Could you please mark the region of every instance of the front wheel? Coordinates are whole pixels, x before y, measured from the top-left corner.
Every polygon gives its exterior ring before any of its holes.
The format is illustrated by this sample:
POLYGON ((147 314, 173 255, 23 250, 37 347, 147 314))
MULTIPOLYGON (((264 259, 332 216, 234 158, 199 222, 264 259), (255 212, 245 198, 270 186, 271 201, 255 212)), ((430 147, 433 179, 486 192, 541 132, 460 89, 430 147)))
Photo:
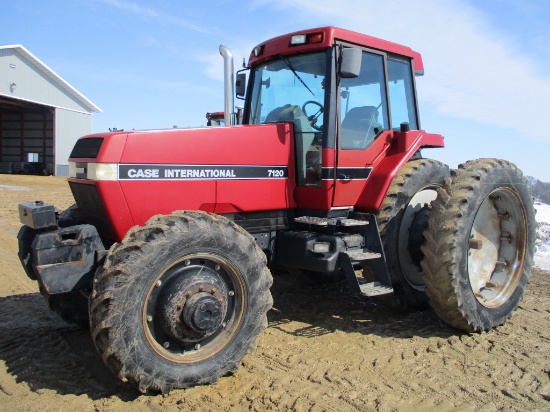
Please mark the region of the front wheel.
POLYGON ((421 248, 425 255, 422 265, 425 271, 426 293, 436 314, 449 325, 468 332, 485 331, 503 324, 513 313, 522 297, 529 278, 533 260, 536 236, 535 212, 529 187, 521 171, 512 163, 496 159, 481 159, 460 165, 434 202, 426 233, 426 244, 421 248))
POLYGON ((91 326, 94 343, 108 366, 122 379, 131 381, 143 392, 151 390, 166 393, 173 389, 217 382, 218 378, 237 368, 245 354, 255 348, 255 338, 267 325, 266 313, 271 307, 272 301, 269 289, 273 279, 266 265, 266 257, 248 233, 223 217, 199 212, 177 212, 170 215, 153 217, 142 227, 133 228, 120 243, 110 249, 105 265, 97 272, 91 306, 91 326))

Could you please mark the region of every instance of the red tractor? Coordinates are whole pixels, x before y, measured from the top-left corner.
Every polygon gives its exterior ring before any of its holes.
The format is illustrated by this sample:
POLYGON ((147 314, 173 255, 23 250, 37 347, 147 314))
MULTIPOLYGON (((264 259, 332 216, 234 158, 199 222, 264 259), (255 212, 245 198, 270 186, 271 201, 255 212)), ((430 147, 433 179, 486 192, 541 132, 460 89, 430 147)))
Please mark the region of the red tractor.
POLYGON ((320 277, 345 275, 353 292, 367 296, 389 295, 409 310, 429 305, 446 324, 468 332, 488 330, 504 323, 520 302, 532 268, 535 240, 535 216, 530 190, 520 170, 506 160, 484 159, 464 163, 456 170, 422 156, 423 149, 444 147, 443 136, 421 130, 414 77, 424 74, 421 55, 407 47, 336 27, 323 27, 288 34, 263 42, 253 49, 246 68, 238 73, 234 88, 231 53, 221 46, 226 65, 225 127, 101 133, 80 138, 71 152, 69 185, 77 204, 62 213, 39 201, 20 204, 19 256, 28 276, 37 281, 51 308, 69 321, 89 325, 96 348, 106 364, 122 379, 133 383, 142 391, 162 391, 210 383, 236 369, 265 326, 272 301, 270 290, 272 279, 269 267, 287 268, 320 277), (233 95, 245 99, 243 112, 233 113, 233 95))
POLYGON ((207 126, 224 126, 225 116, 223 112, 207 112, 206 116, 207 122, 207 126))

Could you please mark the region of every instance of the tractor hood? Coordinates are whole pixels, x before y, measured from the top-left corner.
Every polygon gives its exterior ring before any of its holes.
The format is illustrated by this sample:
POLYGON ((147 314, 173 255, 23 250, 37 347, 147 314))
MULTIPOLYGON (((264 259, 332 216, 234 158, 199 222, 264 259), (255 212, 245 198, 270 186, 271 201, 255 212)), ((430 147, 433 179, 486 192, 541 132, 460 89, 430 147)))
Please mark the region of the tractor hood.
POLYGON ((276 124, 130 132, 118 132, 85 136, 78 141, 69 158, 70 174, 69 182, 76 201, 90 222, 96 222, 100 213, 102 225, 114 227, 114 233, 108 237, 118 240, 134 225, 142 225, 153 215, 170 213, 177 210, 199 210, 223 214, 253 211, 288 209, 295 207, 294 195, 295 181, 293 132, 291 123, 276 124), (106 225, 105 216, 111 224, 106 225))
MULTIPOLYGON (((108 180, 146 179, 158 179, 171 176, 160 173, 169 166, 253 166, 266 166, 275 165, 288 167, 291 163, 292 137, 291 124, 271 124, 267 125, 235 126, 231 127, 175 129, 148 131, 118 132, 85 136, 78 141, 69 158, 71 164, 80 163, 115 164, 117 173, 112 174, 108 180), (159 171, 145 174, 128 172, 132 165, 137 167, 142 166, 140 170, 146 169, 159 171)), ((77 173, 70 177, 89 178, 94 179, 90 176, 82 175, 82 168, 77 168, 77 173)))

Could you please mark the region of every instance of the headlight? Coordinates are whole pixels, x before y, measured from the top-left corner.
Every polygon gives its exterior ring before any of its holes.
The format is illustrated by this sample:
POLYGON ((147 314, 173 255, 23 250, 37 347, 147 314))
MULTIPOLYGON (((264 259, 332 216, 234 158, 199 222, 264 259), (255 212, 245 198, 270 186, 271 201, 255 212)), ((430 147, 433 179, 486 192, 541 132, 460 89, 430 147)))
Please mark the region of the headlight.
POLYGON ((87 175, 88 179, 93 180, 118 180, 118 171, 117 164, 95 163, 88 163, 87 171, 87 175))
POLYGON ((326 242, 315 242, 313 246, 313 252, 316 253, 329 253, 330 251, 330 243, 326 242))
POLYGON ((118 164, 96 163, 69 162, 69 177, 78 179, 99 180, 118 180, 118 164))
POLYGON ((76 163, 74 162, 69 162, 69 177, 74 178, 76 178, 76 163))

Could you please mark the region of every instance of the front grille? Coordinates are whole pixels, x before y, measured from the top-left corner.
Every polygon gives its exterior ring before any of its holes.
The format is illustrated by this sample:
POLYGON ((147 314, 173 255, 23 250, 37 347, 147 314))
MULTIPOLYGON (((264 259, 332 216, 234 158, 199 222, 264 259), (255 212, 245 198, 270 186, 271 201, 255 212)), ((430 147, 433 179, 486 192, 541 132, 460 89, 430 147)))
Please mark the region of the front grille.
POLYGON ((109 220, 103 204, 101 200, 96 186, 92 185, 69 182, 70 187, 78 207, 81 210, 85 223, 95 226, 98 232, 102 238, 113 240, 117 240, 109 220))

